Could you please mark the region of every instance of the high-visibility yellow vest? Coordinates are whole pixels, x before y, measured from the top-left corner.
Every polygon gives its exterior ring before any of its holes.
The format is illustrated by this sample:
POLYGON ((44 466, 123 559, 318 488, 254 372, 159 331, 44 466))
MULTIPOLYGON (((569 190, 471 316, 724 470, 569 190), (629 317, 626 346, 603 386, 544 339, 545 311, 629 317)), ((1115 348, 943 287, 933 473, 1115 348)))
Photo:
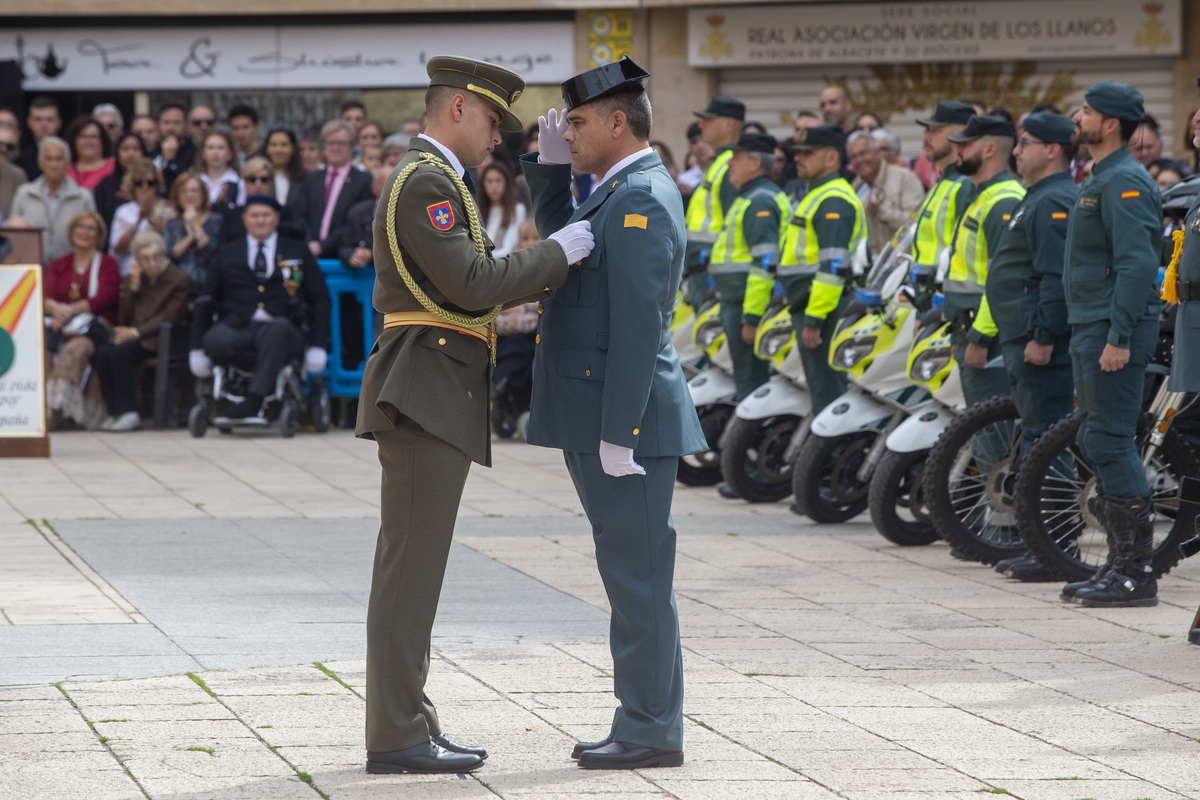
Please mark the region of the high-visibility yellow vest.
POLYGON ((988 259, 988 241, 982 229, 985 220, 995 204, 1004 199, 1019 199, 1024 197, 1026 190, 1015 180, 1010 179, 997 182, 980 193, 967 208, 956 229, 949 271, 943 285, 944 291, 971 294, 983 294, 986 282, 988 259))
POLYGON ((724 213, 720 201, 720 187, 728 170, 733 151, 728 149, 717 156, 706 172, 704 179, 696 188, 689 201, 685 217, 688 241, 710 243, 715 242, 724 224, 724 213))
MULTIPOLYGON (((753 265, 765 256, 773 256, 779 252, 779 241, 791 215, 791 205, 786 194, 773 186, 761 187, 737 198, 725 215, 725 223, 712 249, 707 271, 715 274, 726 273, 748 273, 753 265), (750 246, 744 234, 744 217, 752 202, 763 197, 770 198, 780 211, 780 223, 773 241, 750 246)), ((759 212, 766 215, 766 210, 759 212)))
POLYGON ((912 248, 914 263, 935 265, 939 263, 942 254, 951 244, 957 219, 956 208, 959 192, 968 191, 962 181, 942 178, 931 188, 917 214, 917 228, 912 248))
POLYGON ((781 246, 781 259, 777 272, 778 276, 799 275, 812 275, 817 273, 821 262, 839 259, 848 260, 860 241, 866 236, 865 214, 861 202, 851 185, 844 178, 838 177, 811 190, 800 202, 785 229, 781 246), (851 239, 846 247, 827 247, 821 250, 814 227, 814 220, 822 203, 830 197, 839 197, 845 200, 854 208, 855 218, 851 239))

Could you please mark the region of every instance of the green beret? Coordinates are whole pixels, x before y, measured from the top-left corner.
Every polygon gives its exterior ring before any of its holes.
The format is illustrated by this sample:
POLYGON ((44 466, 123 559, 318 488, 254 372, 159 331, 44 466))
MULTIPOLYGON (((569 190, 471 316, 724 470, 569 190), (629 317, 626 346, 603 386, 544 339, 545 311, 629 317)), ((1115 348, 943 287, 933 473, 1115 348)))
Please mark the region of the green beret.
POLYGON ((1076 128, 1075 124, 1071 119, 1059 114, 1042 112, 1028 114, 1023 125, 1025 132, 1043 142, 1064 144, 1070 142, 1076 128))
POLYGON ((1145 115, 1142 94, 1134 87, 1109 80, 1103 80, 1092 85, 1085 93, 1084 100, 1095 110, 1107 116, 1129 121, 1141 121, 1145 115))
POLYGON ((430 86, 448 86, 473 92, 499 108, 503 114, 499 129, 508 132, 519 132, 523 130, 522 122, 510 111, 510 106, 518 100, 525 88, 525 80, 515 72, 483 61, 459 56, 436 56, 428 60, 426 67, 430 86))

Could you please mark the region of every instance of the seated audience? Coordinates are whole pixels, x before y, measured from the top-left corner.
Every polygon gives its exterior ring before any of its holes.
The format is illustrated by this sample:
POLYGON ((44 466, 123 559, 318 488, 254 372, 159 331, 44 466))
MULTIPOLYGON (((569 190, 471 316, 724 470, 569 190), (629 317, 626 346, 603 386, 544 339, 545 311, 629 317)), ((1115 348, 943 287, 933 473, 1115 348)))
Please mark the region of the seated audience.
POLYGON ((294 209, 305 173, 301 163, 300 151, 295 134, 290 128, 281 126, 269 130, 263 146, 258 155, 264 156, 270 161, 274 174, 274 195, 281 205, 294 209))
POLYGON ((878 140, 873 133, 855 131, 847 138, 846 151, 856 175, 852 184, 862 201, 866 218, 869 250, 872 256, 878 255, 899 227, 903 226, 924 201, 925 191, 921 182, 911 170, 885 161, 878 140))
POLYGON ((187 172, 177 178, 171 190, 171 201, 176 215, 165 224, 163 234, 167 256, 189 277, 191 294, 196 295, 202 293, 210 264, 215 255, 222 240, 223 217, 212 210, 207 190, 200 178, 195 172, 187 172))
POLYGON ((507 255, 515 249, 519 239, 518 228, 527 216, 526 207, 518 201, 511 172, 501 161, 494 160, 481 170, 480 179, 482 190, 477 193, 480 216, 484 222, 489 237, 494 245, 492 258, 499 258, 507 255))
POLYGON ((196 153, 195 169, 208 190, 210 202, 214 208, 220 212, 246 204, 246 188, 236 168, 236 155, 232 138, 226 133, 219 131, 211 131, 203 135, 196 153))
POLYGON ((118 208, 114 214, 112 230, 110 237, 111 251, 117 258, 122 276, 128 274, 133 258, 129 248, 134 236, 143 230, 152 229, 161 234, 168 219, 175 215, 171 206, 162 196, 164 188, 161 175, 150 159, 144 158, 133 163, 126 172, 122 185, 122 191, 132 199, 118 208))
POLYGON ((326 169, 306 174, 297 204, 299 220, 305 227, 310 252, 316 257, 335 258, 348 210, 357 203, 370 198, 371 177, 351 165, 355 131, 352 125, 342 120, 326 122, 321 131, 323 153, 327 163, 326 169))
MULTIPOLYGON (((273 168, 269 161, 259 155, 248 160, 242 170, 242 178, 249 194, 273 195, 275 185, 273 168)), ((223 213, 223 224, 220 243, 242 239, 246 236, 241 214, 244 207, 235 207, 223 213)), ((305 237, 305 228, 296 218, 292 209, 280 201, 281 207, 278 235, 303 241, 305 237)))
POLYGON ((16 227, 20 226, 42 228, 43 262, 48 263, 73 251, 73 245, 69 237, 68 224, 80 211, 93 211, 95 207, 92 194, 66 176, 70 151, 66 142, 55 136, 46 136, 39 141, 37 162, 41 173, 39 177, 18 188, 13 200, 12 216, 6 224, 16 227))
POLYGON ((100 182, 93 191, 96 208, 110 228, 116 209, 131 199, 124 194, 121 187, 127 170, 136 160, 148 157, 148 153, 140 136, 134 133, 123 134, 117 143, 114 171, 100 182))

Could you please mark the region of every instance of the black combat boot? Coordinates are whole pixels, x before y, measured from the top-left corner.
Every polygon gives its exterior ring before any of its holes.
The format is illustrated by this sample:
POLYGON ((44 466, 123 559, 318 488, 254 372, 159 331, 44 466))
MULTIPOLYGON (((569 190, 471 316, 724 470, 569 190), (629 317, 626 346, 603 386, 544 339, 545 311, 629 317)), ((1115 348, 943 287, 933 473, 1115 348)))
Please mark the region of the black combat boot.
POLYGON ((1154 523, 1154 505, 1149 496, 1122 500, 1105 499, 1105 515, 1107 526, 1116 542, 1116 555, 1108 574, 1092 586, 1078 590, 1077 595, 1082 605, 1090 607, 1119 607, 1152 606, 1157 604, 1157 583, 1152 566, 1154 523))
POLYGON ((1105 532, 1108 545, 1108 552, 1105 563, 1099 567, 1093 575, 1085 580, 1066 583, 1060 593, 1060 599, 1066 602, 1079 602, 1077 595, 1079 590, 1093 585, 1105 577, 1112 565, 1115 555, 1115 543, 1105 517, 1105 498, 1098 494, 1086 499, 1088 510, 1097 521, 1105 532))

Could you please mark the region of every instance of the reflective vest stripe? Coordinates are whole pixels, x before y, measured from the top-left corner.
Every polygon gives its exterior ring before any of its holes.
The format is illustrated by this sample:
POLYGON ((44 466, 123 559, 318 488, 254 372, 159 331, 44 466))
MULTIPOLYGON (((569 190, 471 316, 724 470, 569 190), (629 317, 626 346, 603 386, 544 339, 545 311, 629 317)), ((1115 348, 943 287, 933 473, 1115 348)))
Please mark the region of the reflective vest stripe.
POLYGON ((712 273, 747 273, 757 258, 777 252, 779 238, 782 234, 782 227, 789 218, 791 208, 786 194, 779 190, 762 187, 737 198, 726 215, 726 222, 712 250, 708 271, 712 273), (764 197, 769 198, 777 205, 781 228, 775 232, 775 241, 750 247, 744 235, 744 217, 753 200, 764 197))
POLYGON ((937 264, 944 250, 951 244, 957 219, 954 211, 959 192, 965 190, 965 186, 962 182, 943 178, 932 187, 917 214, 918 223, 912 251, 915 263, 922 264, 937 264))
POLYGON ((821 251, 813 223, 820 205, 829 197, 842 197, 855 209, 855 219, 850 241, 842 254, 830 258, 846 258, 866 235, 865 217, 860 200, 850 184, 842 178, 836 178, 812 190, 800 203, 785 230, 781 251, 781 261, 778 271, 780 275, 816 274, 822 261, 829 260, 821 253, 830 252, 841 248, 827 248, 821 251))
POLYGON ((986 282, 988 259, 988 241, 982 229, 987 217, 996 203, 1004 199, 1019 199, 1024 197, 1025 191, 1017 181, 1009 179, 993 184, 977 196, 965 212, 956 229, 949 273, 944 283, 944 290, 982 295, 986 282))
POLYGON ((726 175, 734 151, 727 150, 715 158, 706 173, 704 179, 691 196, 685 217, 688 240, 696 242, 714 242, 723 227, 724 211, 720 204, 720 187, 726 175))

